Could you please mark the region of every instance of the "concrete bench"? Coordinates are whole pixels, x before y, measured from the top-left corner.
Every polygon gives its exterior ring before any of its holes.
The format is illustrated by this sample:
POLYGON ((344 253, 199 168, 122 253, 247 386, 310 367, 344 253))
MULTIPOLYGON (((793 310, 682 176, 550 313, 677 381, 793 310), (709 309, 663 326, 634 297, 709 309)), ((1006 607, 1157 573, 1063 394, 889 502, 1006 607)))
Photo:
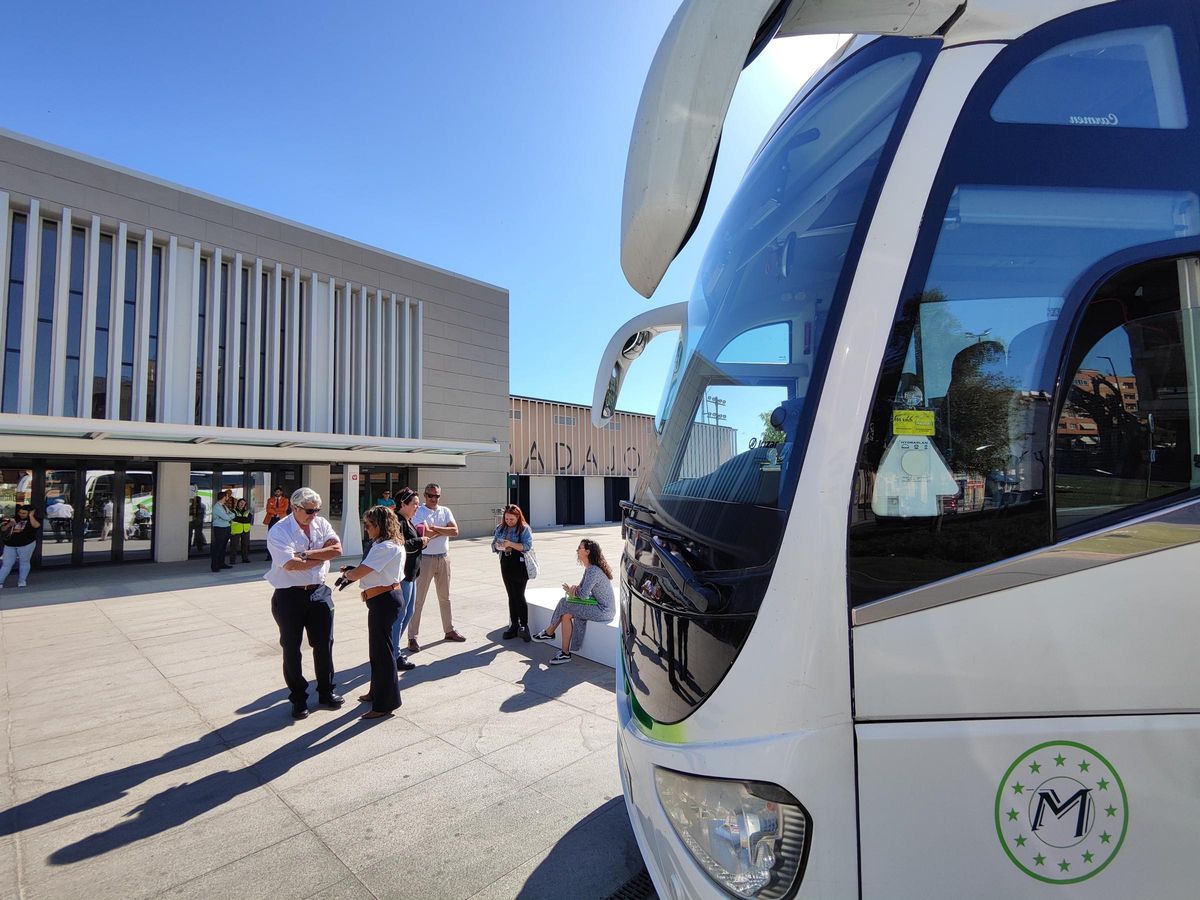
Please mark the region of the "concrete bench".
MULTIPOLYGON (((619 643, 620 617, 618 613, 610 623, 588 622, 583 646, 576 654, 610 667, 615 667, 619 643)), ((564 594, 561 588, 539 587, 528 587, 525 594, 529 609, 529 627, 532 634, 536 634, 548 626, 555 607, 564 594)), ((561 648, 561 630, 556 632, 554 646, 561 648)))

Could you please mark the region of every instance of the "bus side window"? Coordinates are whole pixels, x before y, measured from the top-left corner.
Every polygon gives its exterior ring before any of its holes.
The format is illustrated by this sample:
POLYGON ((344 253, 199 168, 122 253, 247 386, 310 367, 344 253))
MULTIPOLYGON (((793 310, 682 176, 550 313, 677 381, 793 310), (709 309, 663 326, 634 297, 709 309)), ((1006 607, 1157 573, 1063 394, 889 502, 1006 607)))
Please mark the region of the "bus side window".
POLYGON ((1115 517, 1146 503, 1200 488, 1200 476, 1194 462, 1200 417, 1195 374, 1200 363, 1200 309, 1193 306, 1200 288, 1200 260, 1191 257, 1137 265, 1117 275, 1099 289, 1084 312, 1068 362, 1071 377, 1065 380, 1057 402, 1058 413, 1055 435, 1055 521, 1060 532, 1115 517))
POLYGON ((1027 64, 1008 84, 991 109, 995 122, 1110 128, 1184 129, 1188 122, 1178 58, 1171 28, 1163 24, 1090 35, 1058 45, 1027 64))

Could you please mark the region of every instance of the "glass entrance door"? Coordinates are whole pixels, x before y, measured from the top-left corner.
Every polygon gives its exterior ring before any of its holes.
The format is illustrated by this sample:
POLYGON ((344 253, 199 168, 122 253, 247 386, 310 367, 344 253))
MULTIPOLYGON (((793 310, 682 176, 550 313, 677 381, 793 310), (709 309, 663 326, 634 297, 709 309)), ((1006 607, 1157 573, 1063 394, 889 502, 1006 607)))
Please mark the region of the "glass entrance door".
POLYGON ((77 471, 73 469, 48 469, 44 471, 44 492, 45 502, 42 533, 41 564, 47 566, 68 564, 74 561, 77 538, 77 525, 82 523, 82 512, 78 510, 77 471))
POLYGON ((117 473, 110 469, 85 469, 83 475, 83 488, 80 498, 83 516, 83 525, 81 537, 81 557, 84 562, 107 562, 116 558, 119 534, 114 525, 117 510, 115 492, 117 473))

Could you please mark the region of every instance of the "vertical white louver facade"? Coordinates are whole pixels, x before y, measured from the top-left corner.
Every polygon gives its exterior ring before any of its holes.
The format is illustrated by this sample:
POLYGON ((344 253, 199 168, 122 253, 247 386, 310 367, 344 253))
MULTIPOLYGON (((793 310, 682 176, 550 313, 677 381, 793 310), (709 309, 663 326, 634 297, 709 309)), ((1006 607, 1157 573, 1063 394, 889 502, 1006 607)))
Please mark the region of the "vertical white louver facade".
MULTIPOLYGON (((92 419, 95 398, 103 395, 103 419, 394 437, 417 437, 422 374, 419 305, 393 292, 341 280, 332 275, 119 220, 34 197, 23 201, 6 192, 0 195, 3 224, 0 228, 1 280, 9 290, 0 311, 0 334, 7 334, 9 322, 20 329, 19 347, 35 346, 43 250, 54 250, 53 339, 37 353, 50 353, 49 403, 52 414, 92 419), (77 333, 80 361, 68 386, 68 336, 77 333), (69 286, 74 276, 85 285, 78 310, 69 308, 69 286), (56 247, 44 245, 40 222, 57 224, 56 247), (23 284, 11 279, 13 249, 22 255, 23 284), (13 214, 25 223, 22 246, 13 247, 13 214), (81 230, 85 248, 82 260, 72 260, 72 238, 81 230), (158 359, 148 357, 152 321, 158 321, 158 359), (103 289, 109 298, 109 316, 100 323, 97 298, 103 289), (101 266, 102 237, 112 258, 101 266), (108 359, 103 372, 96 372, 98 358, 108 359)), ((1 412, 32 413, 36 376, 33 353, 22 354, 18 368, 0 369, 0 392, 16 399, 1 412)))

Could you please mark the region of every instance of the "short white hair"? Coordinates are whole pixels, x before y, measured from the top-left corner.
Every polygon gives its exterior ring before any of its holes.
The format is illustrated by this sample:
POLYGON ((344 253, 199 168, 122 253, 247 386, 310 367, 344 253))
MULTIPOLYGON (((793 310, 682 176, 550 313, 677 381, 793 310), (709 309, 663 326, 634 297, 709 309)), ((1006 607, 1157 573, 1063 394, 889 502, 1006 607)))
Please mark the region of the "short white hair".
POLYGON ((308 487, 300 487, 291 494, 291 506, 297 506, 307 503, 314 503, 319 507, 321 504, 321 496, 315 491, 308 487))

